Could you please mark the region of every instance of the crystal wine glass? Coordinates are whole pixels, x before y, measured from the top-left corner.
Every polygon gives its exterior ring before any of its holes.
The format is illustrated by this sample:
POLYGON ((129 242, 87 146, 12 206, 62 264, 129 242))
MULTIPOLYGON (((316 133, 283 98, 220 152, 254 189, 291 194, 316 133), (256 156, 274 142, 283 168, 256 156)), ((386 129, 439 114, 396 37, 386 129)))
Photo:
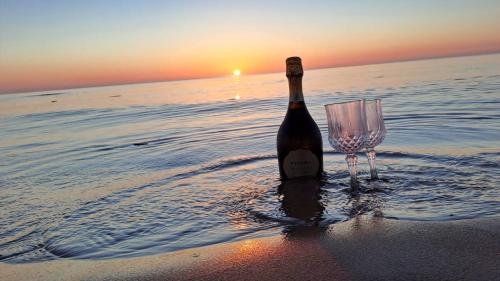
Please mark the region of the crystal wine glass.
POLYGON ((346 159, 351 179, 351 187, 354 191, 358 188, 357 173, 357 156, 354 154, 365 147, 367 140, 367 128, 365 108, 365 100, 357 100, 355 101, 329 104, 325 106, 328 122, 328 139, 333 148, 337 151, 347 154, 346 159))
POLYGON ((376 156, 375 152, 374 147, 382 143, 386 133, 382 112, 381 101, 380 99, 375 99, 373 100, 365 100, 365 106, 366 118, 368 134, 368 139, 366 145, 366 153, 368 160, 370 168, 371 179, 375 180, 379 179, 377 173, 375 160, 376 156))

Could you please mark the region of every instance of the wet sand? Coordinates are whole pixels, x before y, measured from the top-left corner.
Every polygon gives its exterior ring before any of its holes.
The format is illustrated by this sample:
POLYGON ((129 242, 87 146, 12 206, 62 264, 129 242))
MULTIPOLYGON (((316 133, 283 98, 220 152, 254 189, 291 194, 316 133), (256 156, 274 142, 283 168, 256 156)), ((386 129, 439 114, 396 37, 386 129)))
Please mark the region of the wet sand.
POLYGON ((448 222, 420 222, 389 220, 378 218, 359 217, 350 221, 334 225, 327 228, 298 228, 290 229, 281 236, 248 240, 232 243, 221 244, 147 257, 105 260, 61 260, 20 265, 0 264, 0 280, 220 280, 424 280, 500 280, 500 217, 494 218, 448 222))

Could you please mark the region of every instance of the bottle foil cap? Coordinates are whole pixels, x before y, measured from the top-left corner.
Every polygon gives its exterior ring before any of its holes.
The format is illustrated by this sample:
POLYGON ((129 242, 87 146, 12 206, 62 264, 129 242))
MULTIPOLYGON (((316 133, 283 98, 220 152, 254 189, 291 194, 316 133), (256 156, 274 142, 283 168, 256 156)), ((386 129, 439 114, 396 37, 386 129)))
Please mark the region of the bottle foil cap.
POLYGON ((287 77, 294 76, 303 76, 303 70, 300 57, 290 57, 286 59, 286 75, 287 77))

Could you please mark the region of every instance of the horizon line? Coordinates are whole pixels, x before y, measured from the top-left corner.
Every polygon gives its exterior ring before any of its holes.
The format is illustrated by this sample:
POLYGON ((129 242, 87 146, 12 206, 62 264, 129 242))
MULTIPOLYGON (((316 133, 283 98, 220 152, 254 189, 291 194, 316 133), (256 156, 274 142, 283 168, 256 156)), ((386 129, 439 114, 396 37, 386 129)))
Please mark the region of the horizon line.
MULTIPOLYGON (((36 90, 22 90, 10 92, 0 92, 0 95, 19 94, 53 91, 63 91, 67 90, 91 88, 104 87, 109 87, 129 85, 147 84, 154 83, 172 82, 181 81, 212 79, 225 77, 231 75, 227 74, 225 75, 204 76, 188 78, 183 78, 172 80, 148 80, 137 82, 130 82, 103 84, 96 84, 80 85, 70 88, 48 88, 36 90)), ((492 51, 488 51, 476 53, 466 52, 467 53, 424 57, 418 58, 394 60, 354 64, 349 64, 330 66, 323 66, 307 68, 304 70, 316 70, 327 69, 362 66, 386 64, 406 62, 417 61, 452 58, 465 57, 499 54, 500 54, 500 50, 496 50, 492 51)), ((270 71, 268 72, 252 72, 245 75, 249 76, 279 73, 279 71, 270 71)))

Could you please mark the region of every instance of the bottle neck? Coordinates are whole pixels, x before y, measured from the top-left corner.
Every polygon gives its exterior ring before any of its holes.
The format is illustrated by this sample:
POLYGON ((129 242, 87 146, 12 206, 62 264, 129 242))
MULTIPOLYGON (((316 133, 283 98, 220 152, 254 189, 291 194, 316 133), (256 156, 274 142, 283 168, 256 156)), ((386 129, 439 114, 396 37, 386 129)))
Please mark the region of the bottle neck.
POLYGON ((300 76, 292 76, 288 77, 289 87, 289 101, 292 102, 304 102, 304 100, 302 88, 302 75, 300 76))

